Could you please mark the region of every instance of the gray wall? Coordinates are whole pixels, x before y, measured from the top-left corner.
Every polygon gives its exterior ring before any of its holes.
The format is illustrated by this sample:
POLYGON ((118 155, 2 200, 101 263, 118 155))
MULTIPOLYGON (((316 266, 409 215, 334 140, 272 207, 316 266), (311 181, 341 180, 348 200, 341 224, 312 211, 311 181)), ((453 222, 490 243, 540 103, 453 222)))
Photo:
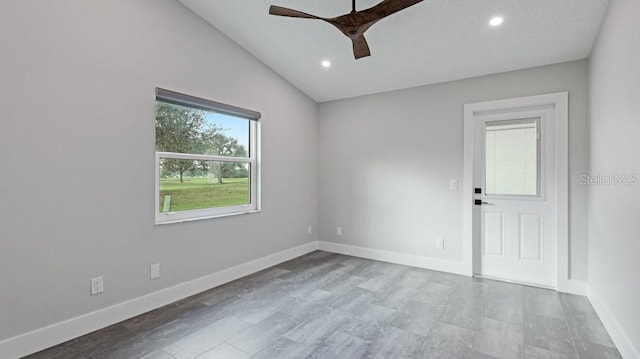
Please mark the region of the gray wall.
POLYGON ((578 185, 579 176, 587 170, 588 131, 587 110, 587 61, 566 63, 356 98, 320 104, 320 239, 328 241, 457 261, 462 261, 462 190, 452 191, 448 189, 450 179, 458 179, 462 184, 463 168, 463 104, 468 103, 564 91, 570 91, 570 234, 572 278, 584 280, 587 274, 586 188, 578 185), (434 240, 444 236, 446 243, 444 251, 436 248, 434 240), (336 236, 336 226, 343 226, 343 237, 336 236))
POLYGON ((317 226, 317 104, 174 0, 50 1, 27 0, 0 2, 0 154, 0 340, 168 287, 316 239, 306 234, 307 225, 317 226), (154 88, 158 86, 259 111, 263 113, 262 126, 262 213, 163 226, 154 226, 154 88), (100 275, 105 277, 105 293, 89 297, 89 278, 100 275), (148 280, 150 263, 162 264, 162 278, 152 281, 148 280))
MULTIPOLYGON (((590 62, 591 148, 591 173, 595 175, 635 175, 640 178, 640 51, 640 25, 638 18, 640 3, 636 0, 612 0, 590 62)), ((636 350, 640 352, 640 259, 640 184, 630 185, 595 185, 589 187, 589 284, 594 293, 603 301, 636 350)))

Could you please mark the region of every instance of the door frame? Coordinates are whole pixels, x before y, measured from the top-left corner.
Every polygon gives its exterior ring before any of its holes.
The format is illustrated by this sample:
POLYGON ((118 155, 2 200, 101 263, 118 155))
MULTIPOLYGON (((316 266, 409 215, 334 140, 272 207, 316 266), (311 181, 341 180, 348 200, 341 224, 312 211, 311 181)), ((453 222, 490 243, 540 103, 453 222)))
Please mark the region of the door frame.
POLYGON ((556 209, 557 217, 556 240, 556 290, 569 293, 584 294, 584 283, 570 279, 569 262, 569 220, 568 201, 569 167, 568 158, 569 154, 568 113, 568 91, 548 94, 531 96, 483 102, 464 104, 464 161, 463 184, 463 259, 465 271, 470 276, 474 276, 474 245, 473 238, 474 184, 473 180, 474 170, 474 130, 477 123, 476 116, 492 112, 503 112, 525 110, 543 107, 552 108, 555 113, 556 135, 556 209))

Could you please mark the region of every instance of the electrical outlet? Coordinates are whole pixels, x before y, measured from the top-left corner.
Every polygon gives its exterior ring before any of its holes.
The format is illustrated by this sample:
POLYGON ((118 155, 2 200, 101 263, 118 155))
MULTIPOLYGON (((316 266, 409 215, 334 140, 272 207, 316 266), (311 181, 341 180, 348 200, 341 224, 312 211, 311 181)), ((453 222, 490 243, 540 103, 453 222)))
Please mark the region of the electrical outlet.
POLYGON ((308 235, 312 235, 312 226, 309 225, 307 228, 307 233, 308 235))
POLYGON ((157 264, 151 264, 150 267, 150 279, 156 279, 160 277, 160 265, 159 263, 157 264))
POLYGON ((97 277, 91 278, 90 282, 91 288, 90 286, 91 291, 91 295, 96 295, 102 293, 104 290, 104 281, 102 276, 97 277))
POLYGON ((436 241, 436 247, 444 250, 445 246, 445 242, 444 238, 437 238, 436 241))
POLYGON ((336 235, 338 236, 342 236, 342 227, 339 227, 339 225, 336 229, 336 235))

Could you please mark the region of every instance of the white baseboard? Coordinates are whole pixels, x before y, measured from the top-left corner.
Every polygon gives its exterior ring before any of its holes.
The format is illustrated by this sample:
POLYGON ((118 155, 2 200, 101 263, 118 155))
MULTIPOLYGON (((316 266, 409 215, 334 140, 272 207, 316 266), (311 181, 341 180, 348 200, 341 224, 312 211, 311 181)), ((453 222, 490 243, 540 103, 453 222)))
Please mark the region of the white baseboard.
POLYGON ((73 318, 8 339, 0 341, 0 358, 6 359, 19 358, 92 332, 174 302, 215 287, 311 252, 318 249, 318 243, 315 241, 282 251, 202 277, 137 298, 73 318))
POLYGON ((561 280, 558 282, 557 291, 559 292, 572 294, 576 295, 587 296, 587 286, 586 282, 578 280, 561 280))
POLYGON ((332 242, 322 241, 318 241, 318 249, 324 251, 348 255, 398 264, 439 271, 468 276, 468 272, 465 269, 463 262, 458 262, 397 252, 369 248, 350 245, 332 242))
POLYGON ((623 358, 631 359, 634 358, 640 358, 640 351, 633 344, 619 324, 609 309, 609 308, 597 293, 593 291, 591 287, 587 285, 587 295, 591 303, 610 336, 623 358))

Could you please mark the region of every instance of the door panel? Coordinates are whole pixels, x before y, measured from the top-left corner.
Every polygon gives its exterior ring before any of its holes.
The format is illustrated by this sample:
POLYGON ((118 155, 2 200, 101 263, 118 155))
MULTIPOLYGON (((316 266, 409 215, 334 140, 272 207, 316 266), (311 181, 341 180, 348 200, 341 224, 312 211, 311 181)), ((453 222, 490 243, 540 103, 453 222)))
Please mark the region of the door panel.
POLYGON ((484 213, 484 234, 483 238, 484 248, 484 254, 487 255, 502 256, 503 254, 504 233, 503 226, 503 213, 484 213))
POLYGON ((542 245, 542 218, 540 215, 524 214, 520 214, 520 258, 523 259, 541 261, 542 245))

